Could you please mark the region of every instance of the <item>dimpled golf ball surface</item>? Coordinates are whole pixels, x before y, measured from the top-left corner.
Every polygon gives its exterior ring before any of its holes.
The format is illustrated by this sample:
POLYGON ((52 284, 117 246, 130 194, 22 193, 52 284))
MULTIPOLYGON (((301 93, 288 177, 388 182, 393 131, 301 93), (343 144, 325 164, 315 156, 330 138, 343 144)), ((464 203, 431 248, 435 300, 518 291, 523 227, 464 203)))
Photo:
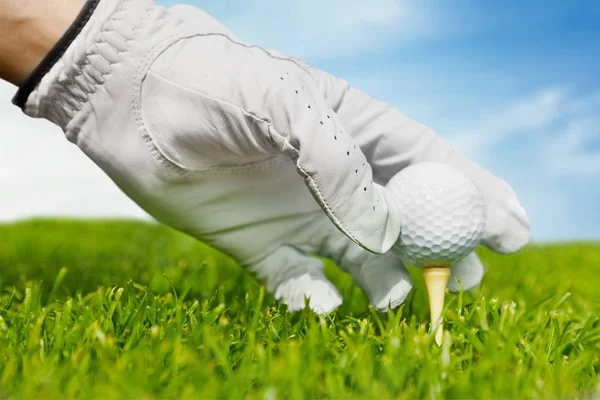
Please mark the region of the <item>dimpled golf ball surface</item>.
POLYGON ((485 204, 479 191, 473 182, 462 173, 448 165, 439 163, 420 163, 407 167, 392 178, 386 186, 392 191, 399 205, 402 217, 402 226, 401 233, 394 249, 407 264, 421 268, 438 265, 452 266, 471 252, 480 243, 485 223, 485 204))

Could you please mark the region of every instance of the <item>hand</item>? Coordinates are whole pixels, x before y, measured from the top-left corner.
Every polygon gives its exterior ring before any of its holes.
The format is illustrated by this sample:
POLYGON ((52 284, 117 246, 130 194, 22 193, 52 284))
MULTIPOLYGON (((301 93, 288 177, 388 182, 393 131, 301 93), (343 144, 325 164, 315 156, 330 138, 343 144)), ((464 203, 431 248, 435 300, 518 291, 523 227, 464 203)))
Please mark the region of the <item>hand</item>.
POLYGON ((84 0, 1 0, 0 5, 0 78, 19 86, 42 60, 70 26, 81 10, 84 0))
MULTIPOLYGON (((330 312, 341 304, 341 295, 324 276, 322 263, 308 254, 327 256, 349 272, 379 310, 400 305, 412 287, 410 278, 401 261, 389 251, 401 230, 401 213, 384 184, 397 172, 411 163, 434 160, 452 164, 472 177, 483 192, 489 208, 485 244, 500 252, 515 252, 529 240, 528 220, 509 186, 454 151, 433 132, 342 82, 297 60, 241 42, 215 20, 197 8, 188 6, 160 7, 147 0, 102 0, 73 42, 46 74, 42 65, 22 87, 16 98, 29 116, 47 118, 63 128, 68 139, 78 145, 134 201, 160 221, 228 253, 256 275, 269 291, 293 311, 304 307, 304 297, 310 297, 310 307, 319 312, 330 312)), ((476 255, 471 255, 453 269, 453 275, 468 289, 478 284, 484 271, 476 255)), ((450 289, 457 290, 457 282, 451 278, 450 289)))

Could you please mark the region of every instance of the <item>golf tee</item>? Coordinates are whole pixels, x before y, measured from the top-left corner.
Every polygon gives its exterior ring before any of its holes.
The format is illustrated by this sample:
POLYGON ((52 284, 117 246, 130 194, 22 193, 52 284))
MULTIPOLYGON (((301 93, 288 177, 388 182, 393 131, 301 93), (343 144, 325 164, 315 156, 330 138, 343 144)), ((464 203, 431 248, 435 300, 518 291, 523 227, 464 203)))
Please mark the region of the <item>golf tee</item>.
MULTIPOLYGON (((440 266, 434 266, 430 267, 422 268, 422 274, 427 288, 430 307, 431 325, 432 329, 441 316, 443 310, 444 304, 445 291, 451 272, 450 267, 440 266)), ((437 344, 441 346, 443 335, 443 326, 441 323, 437 330, 435 339, 437 344)))

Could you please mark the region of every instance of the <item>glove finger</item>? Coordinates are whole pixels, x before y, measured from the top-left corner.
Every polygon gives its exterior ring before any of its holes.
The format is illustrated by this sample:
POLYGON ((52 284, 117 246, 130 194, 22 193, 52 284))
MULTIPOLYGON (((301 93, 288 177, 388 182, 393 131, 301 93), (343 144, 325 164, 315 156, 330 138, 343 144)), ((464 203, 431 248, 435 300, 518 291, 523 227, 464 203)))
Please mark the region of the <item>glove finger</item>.
POLYGON ((342 298, 336 287, 323 274, 323 263, 318 259, 310 257, 291 246, 281 246, 268 254, 248 268, 275 298, 277 300, 287 305, 290 312, 299 311, 305 307, 305 298, 309 298, 309 307, 314 311, 321 314, 327 314, 332 312, 342 304, 342 298))
POLYGON ((339 232, 332 231, 323 242, 321 248, 316 252, 321 256, 332 259, 341 269, 350 273, 354 280, 366 294, 371 304, 380 311, 384 311, 389 308, 395 308, 403 303, 412 288, 412 281, 409 273, 400 259, 391 251, 381 255, 375 255, 366 251, 355 244, 339 232))
POLYGON ((452 292, 459 292, 462 284, 463 290, 467 291, 476 287, 481 283, 484 273, 484 268, 478 256, 473 252, 458 263, 451 269, 451 275, 448 284, 448 289, 452 292))
POLYGON ((530 241, 530 227, 528 217, 525 211, 519 202, 515 193, 508 183, 498 178, 499 183, 496 190, 502 190, 506 200, 503 206, 494 205, 495 201, 491 199, 487 202, 492 204, 487 208, 487 221, 484 233, 483 245, 496 252, 504 254, 510 254, 518 251, 530 241))
POLYGON ((380 311, 384 311, 389 308, 394 309, 402 304, 412 289, 412 281, 409 273, 402 262, 390 252, 382 255, 369 255, 369 260, 365 263, 361 265, 348 265, 347 269, 351 274, 356 283, 364 290, 373 306, 380 311))

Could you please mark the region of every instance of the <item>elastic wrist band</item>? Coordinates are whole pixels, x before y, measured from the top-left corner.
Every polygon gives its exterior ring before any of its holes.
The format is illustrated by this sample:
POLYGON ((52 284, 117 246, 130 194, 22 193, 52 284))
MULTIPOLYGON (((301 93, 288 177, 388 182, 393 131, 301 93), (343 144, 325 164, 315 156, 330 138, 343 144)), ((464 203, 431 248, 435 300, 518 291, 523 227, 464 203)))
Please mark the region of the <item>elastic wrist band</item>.
POLYGON ((29 96, 37 86, 43 78, 60 59, 88 22, 100 1, 101 0, 88 0, 85 4, 75 20, 55 45, 26 79, 17 92, 12 100, 13 104, 23 109, 29 96))

